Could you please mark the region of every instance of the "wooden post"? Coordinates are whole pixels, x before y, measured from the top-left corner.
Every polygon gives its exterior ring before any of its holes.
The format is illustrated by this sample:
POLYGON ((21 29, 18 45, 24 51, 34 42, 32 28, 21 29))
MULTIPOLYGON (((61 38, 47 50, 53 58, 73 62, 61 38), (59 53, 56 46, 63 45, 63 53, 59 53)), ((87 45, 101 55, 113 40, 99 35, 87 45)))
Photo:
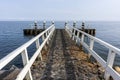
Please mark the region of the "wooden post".
MULTIPOLYGON (((25 66, 28 62, 28 56, 27 49, 26 49, 22 52, 21 56, 22 54, 23 65, 25 66)), ((31 72, 30 68, 29 71, 27 73, 25 78, 28 80, 33 80, 31 73, 31 72)))
POLYGON ((43 29, 46 29, 46 21, 44 21, 43 24, 43 29))
MULTIPOLYGON (((114 62, 115 57, 115 53, 111 50, 109 50, 109 52, 107 60, 106 69, 108 66, 112 67, 114 62)), ((106 70, 105 72, 105 76, 104 74, 105 80, 109 80, 110 76, 110 75, 106 70)))

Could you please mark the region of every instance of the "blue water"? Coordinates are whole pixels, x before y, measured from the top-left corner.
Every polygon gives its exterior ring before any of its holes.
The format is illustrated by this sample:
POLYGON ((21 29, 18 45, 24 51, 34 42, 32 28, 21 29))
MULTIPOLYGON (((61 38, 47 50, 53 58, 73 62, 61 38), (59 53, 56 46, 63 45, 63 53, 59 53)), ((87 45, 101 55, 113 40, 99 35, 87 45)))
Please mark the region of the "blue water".
MULTIPOLYGON (((11 52, 26 42, 32 38, 34 37, 32 36, 27 36, 27 37, 23 35, 23 29, 27 28, 31 28, 31 26, 29 26, 35 22, 33 21, 0 21, 0 59, 4 57, 11 52)), ((94 28, 96 29, 96 37, 97 37, 119 48, 120 48, 120 30, 119 32, 120 28, 120 22, 85 22, 87 27, 94 28)), ((108 49, 104 47, 97 43, 95 43, 94 50, 99 53, 99 55, 103 57, 103 59, 105 59, 106 61, 108 49)), ((21 56, 19 56, 10 64, 14 64, 19 67, 21 66, 21 62, 23 61, 20 61, 21 56)), ((64 28, 64 22, 57 21, 55 22, 56 28, 64 28)), ((33 52, 34 54, 35 49, 34 47, 33 49, 34 43, 32 46, 28 48, 29 57, 30 56, 32 56, 33 52)), ((116 58, 117 56, 115 63, 113 64, 117 65, 120 65, 120 59, 117 54, 116 58)), ((81 22, 79 20, 77 23, 77 27, 80 27, 81 26, 81 22)), ((41 27, 39 28, 42 28, 42 22, 38 22, 41 27)), ((51 24, 48 20, 47 24, 47 27, 51 24)), ((73 23, 69 22, 70 25, 73 25, 71 24, 73 23)))

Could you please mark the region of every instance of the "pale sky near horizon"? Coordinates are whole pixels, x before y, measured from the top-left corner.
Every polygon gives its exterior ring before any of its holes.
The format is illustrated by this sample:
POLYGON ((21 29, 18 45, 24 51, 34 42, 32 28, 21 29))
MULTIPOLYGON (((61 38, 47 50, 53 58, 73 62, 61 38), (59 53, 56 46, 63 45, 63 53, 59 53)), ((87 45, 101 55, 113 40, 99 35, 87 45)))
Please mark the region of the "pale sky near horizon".
POLYGON ((120 21, 120 0, 1 0, 0 3, 0 20, 76 20, 93 21, 120 21))

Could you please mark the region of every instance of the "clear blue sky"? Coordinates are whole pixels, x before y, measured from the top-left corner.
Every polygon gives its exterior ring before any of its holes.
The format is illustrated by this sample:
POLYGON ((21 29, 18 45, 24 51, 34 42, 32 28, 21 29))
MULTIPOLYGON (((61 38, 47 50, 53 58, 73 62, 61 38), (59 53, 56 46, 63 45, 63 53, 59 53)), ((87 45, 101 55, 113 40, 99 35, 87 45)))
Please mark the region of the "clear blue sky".
POLYGON ((120 21, 120 0, 1 0, 0 3, 0 20, 77 20, 94 21, 98 20, 101 21, 120 21))

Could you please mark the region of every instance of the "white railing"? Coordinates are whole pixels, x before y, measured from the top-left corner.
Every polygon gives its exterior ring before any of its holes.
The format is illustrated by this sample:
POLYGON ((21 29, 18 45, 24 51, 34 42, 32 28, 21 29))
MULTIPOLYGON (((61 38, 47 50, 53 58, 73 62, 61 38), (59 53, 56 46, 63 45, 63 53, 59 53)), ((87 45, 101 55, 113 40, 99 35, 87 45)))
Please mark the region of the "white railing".
POLYGON ((70 28, 69 28, 66 24, 65 29, 73 40, 77 41, 75 42, 80 42, 81 45, 85 47, 92 56, 100 63, 105 70, 105 74, 104 77, 106 80, 109 80, 109 78, 111 75, 113 79, 116 80, 120 80, 120 74, 116 72, 113 68, 113 65, 115 57, 116 54, 120 55, 120 49, 117 48, 111 45, 106 42, 103 41, 99 39, 84 32, 74 27, 70 28), (96 42, 104 46, 109 49, 108 57, 107 58, 107 62, 102 58, 93 50, 94 44, 94 42, 96 42), (84 37, 87 36, 90 40, 90 44, 88 44, 84 42, 84 37), (81 37, 79 37, 80 35, 79 34, 81 33, 81 37), (77 34, 74 33, 78 32, 77 33, 77 34))
POLYGON ((46 43, 49 43, 49 41, 52 36, 55 29, 55 27, 53 23, 51 26, 41 33, 26 43, 12 52, 10 53, 6 56, 0 60, 0 70, 3 68, 16 57, 20 54, 22 55, 22 59, 24 67, 23 68, 18 75, 16 79, 17 80, 24 80, 22 79, 27 78, 27 80, 33 80, 32 77, 30 68, 34 62, 37 57, 40 57, 42 59, 41 51, 43 47, 44 47, 46 43), (27 48, 32 44, 35 42, 36 43, 36 47, 37 49, 33 56, 32 56, 29 61, 28 57, 27 48), (42 38, 42 40, 43 40, 41 44, 40 45, 39 39, 42 38))

